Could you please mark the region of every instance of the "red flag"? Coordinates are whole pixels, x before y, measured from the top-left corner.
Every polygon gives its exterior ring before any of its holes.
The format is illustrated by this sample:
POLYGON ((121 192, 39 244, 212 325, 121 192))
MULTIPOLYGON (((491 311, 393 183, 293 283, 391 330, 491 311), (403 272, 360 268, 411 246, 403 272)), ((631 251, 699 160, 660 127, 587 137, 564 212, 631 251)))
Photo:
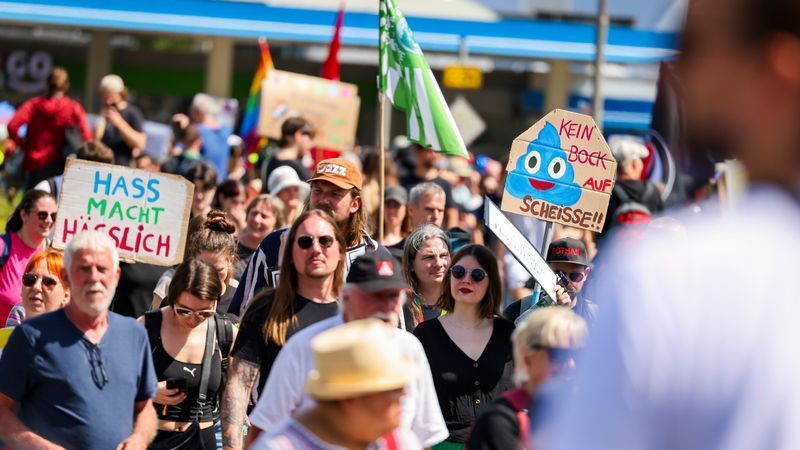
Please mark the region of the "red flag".
POLYGON ((340 33, 343 22, 344 14, 344 2, 342 2, 336 20, 334 34, 330 43, 328 56, 323 65, 321 77, 326 79, 338 81, 340 80, 340 70, 338 56, 339 50, 341 46, 340 33))

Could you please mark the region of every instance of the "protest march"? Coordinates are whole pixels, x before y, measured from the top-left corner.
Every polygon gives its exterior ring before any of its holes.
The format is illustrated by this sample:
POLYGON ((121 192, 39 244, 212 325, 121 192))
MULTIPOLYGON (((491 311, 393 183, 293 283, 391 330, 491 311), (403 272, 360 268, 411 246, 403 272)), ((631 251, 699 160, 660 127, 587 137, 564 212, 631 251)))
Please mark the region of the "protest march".
POLYGON ((659 0, 638 5, 600 0, 599 12, 573 1, 527 6, 480 0, 453 0, 444 6, 404 0, 328 2, 202 0, 171 2, 113 2, 10 0, 0 35, 0 171, 0 450, 47 449, 355 450, 800 449, 800 408, 798 303, 791 256, 800 250, 800 132, 800 6, 790 0, 659 0), (85 45, 85 68, 71 53, 85 45), (53 56, 36 47, 53 44, 53 56), (644 25, 659 10, 658 24, 644 25))

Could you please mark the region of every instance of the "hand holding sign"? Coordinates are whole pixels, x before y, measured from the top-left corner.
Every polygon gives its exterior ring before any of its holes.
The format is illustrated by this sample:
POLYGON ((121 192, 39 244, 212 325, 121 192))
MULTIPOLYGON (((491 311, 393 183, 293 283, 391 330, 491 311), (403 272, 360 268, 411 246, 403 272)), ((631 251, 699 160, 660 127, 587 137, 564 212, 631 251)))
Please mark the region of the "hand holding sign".
POLYGON ((607 209, 616 174, 616 163, 601 133, 590 116, 559 110, 554 110, 513 141, 507 169, 508 173, 501 210, 598 232, 602 230, 607 209))

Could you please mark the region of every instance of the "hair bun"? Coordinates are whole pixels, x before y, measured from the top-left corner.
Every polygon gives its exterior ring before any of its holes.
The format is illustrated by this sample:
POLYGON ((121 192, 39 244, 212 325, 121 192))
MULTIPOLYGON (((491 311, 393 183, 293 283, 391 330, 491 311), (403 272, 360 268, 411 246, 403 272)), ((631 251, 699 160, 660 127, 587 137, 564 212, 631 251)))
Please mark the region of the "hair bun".
POLYGON ((228 219, 225 212, 218 210, 211 210, 207 215, 203 227, 211 231, 222 232, 229 234, 235 234, 236 228, 233 222, 228 219))

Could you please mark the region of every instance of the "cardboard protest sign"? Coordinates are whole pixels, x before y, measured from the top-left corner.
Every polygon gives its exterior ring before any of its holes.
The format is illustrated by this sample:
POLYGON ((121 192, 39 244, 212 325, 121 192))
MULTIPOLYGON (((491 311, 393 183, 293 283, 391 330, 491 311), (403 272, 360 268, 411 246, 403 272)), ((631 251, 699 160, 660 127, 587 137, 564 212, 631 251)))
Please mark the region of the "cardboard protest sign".
POLYGON ((63 249, 72 237, 79 232, 90 229, 107 233, 116 244, 121 260, 129 262, 142 262, 166 266, 176 265, 182 261, 193 195, 194 186, 182 177, 75 159, 71 159, 67 163, 60 195, 53 244, 55 248, 63 249))
POLYGON ((602 134, 590 116, 557 109, 552 111, 513 141, 507 168, 508 173, 501 210, 597 232, 602 231, 610 197, 616 175, 617 165, 602 134))
POLYGON ((289 117, 302 116, 312 122, 316 128, 315 145, 321 148, 330 148, 340 150, 349 150, 354 146, 360 103, 356 85, 328 80, 311 76, 276 70, 271 70, 262 84, 261 106, 258 129, 259 135, 274 139, 281 138, 281 125, 289 117))
POLYGON ((556 299, 557 296, 554 289, 558 278, 540 253, 487 196, 484 201, 485 207, 484 220, 487 228, 493 232, 509 251, 539 284, 551 299, 556 299))

